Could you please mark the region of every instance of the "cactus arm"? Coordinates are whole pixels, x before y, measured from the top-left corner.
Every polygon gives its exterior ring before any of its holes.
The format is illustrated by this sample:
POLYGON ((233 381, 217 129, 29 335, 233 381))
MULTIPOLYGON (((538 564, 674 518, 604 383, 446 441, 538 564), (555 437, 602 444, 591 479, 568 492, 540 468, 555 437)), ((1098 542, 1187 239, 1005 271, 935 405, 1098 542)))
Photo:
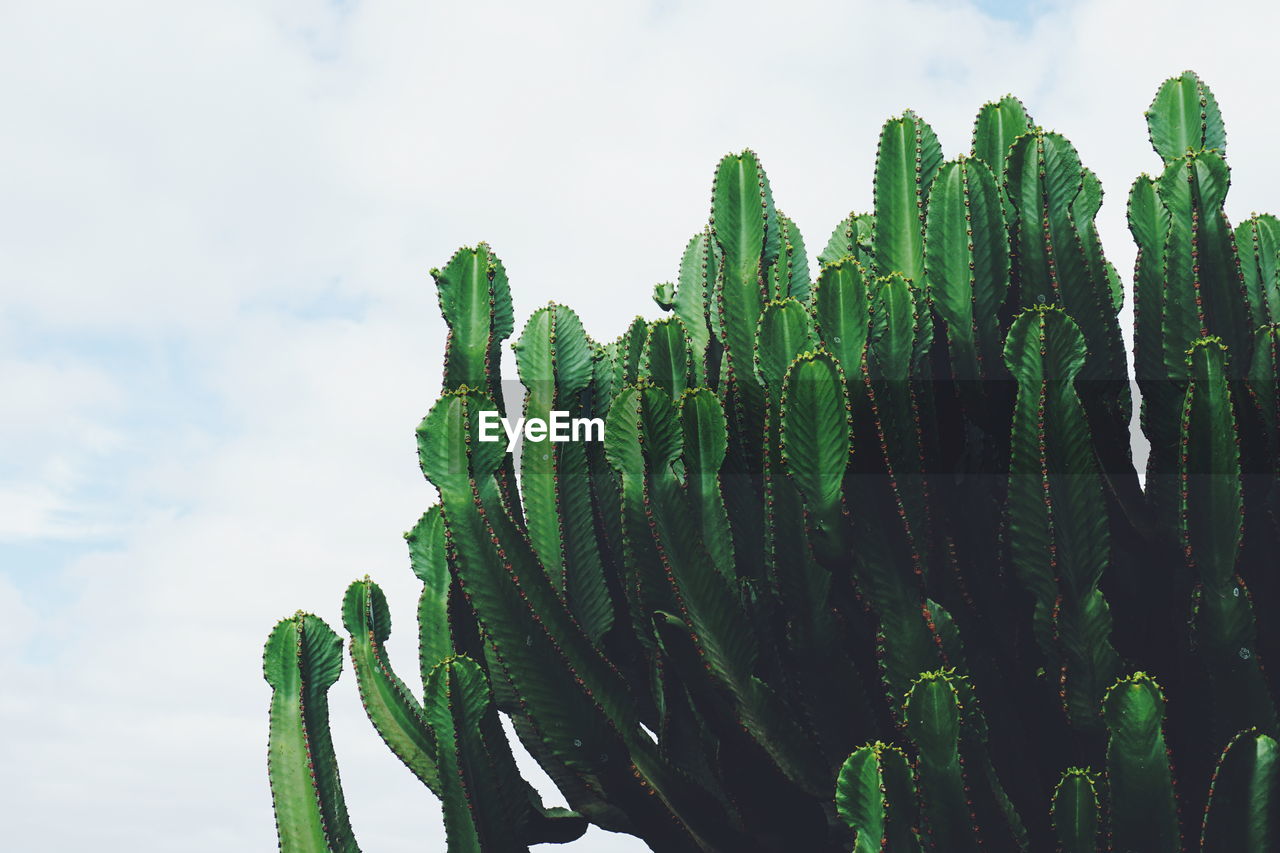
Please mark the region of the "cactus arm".
MULTIPOLYGON (((832 613, 833 571, 845 571, 850 544, 842 495, 843 478, 850 459, 850 413, 844 376, 833 356, 821 349, 799 353, 781 378, 770 379, 769 444, 766 477, 769 506, 770 559, 784 616, 788 622, 787 650, 788 669, 798 685, 799 702, 834 770, 864 730, 871 717, 858 670, 846 656, 830 654, 830 649, 839 642, 839 630, 832 613)), ((761 347, 765 349, 766 337, 762 324, 761 347)))
POLYGON ((1005 225, 996 182, 989 168, 980 160, 962 157, 944 164, 933 181, 929 196, 925 246, 925 278, 929 300, 945 324, 953 376, 968 390, 974 390, 968 383, 985 378, 1000 367, 1000 333, 997 316, 1008 292, 1010 270, 1005 225))
POLYGON ((596 772, 602 756, 608 754, 614 728, 627 732, 634 724, 635 710, 623 686, 599 659, 535 560, 529 547, 503 515, 491 478, 504 456, 503 443, 478 441, 478 413, 495 406, 478 392, 463 389, 443 396, 419 427, 419 453, 424 473, 441 493, 447 540, 460 580, 496 662, 512 682, 522 704, 557 757, 578 772, 596 772))
POLYGON ((1121 678, 1109 688, 1103 702, 1103 711, 1109 733, 1106 761, 1109 810, 1109 850, 1141 850, 1145 853, 1173 853, 1182 849, 1171 767, 1163 730, 1164 702, 1162 691, 1150 676, 1141 672, 1121 678))
POLYGON ((1073 145, 1057 133, 1035 132, 1020 137, 1011 147, 1006 176, 1010 198, 1017 211, 1015 242, 1022 305, 1057 302, 1070 314, 1083 331, 1091 357, 1081 377, 1087 380, 1121 380, 1126 374, 1124 351, 1109 281, 1105 275, 1099 278, 1091 274, 1082 237, 1070 212, 1084 186, 1084 171, 1073 145))
POLYGON ((1280 844, 1280 749, 1273 738, 1250 728, 1238 733, 1223 751, 1211 780, 1207 807, 1202 825, 1201 846, 1202 853, 1267 853, 1280 844))
POLYGON ((390 614, 383 591, 367 577, 350 585, 343 599, 342 614, 344 626, 350 636, 350 652, 363 707, 381 738, 408 769, 434 793, 440 795, 440 778, 435 762, 436 740, 424 716, 422 708, 404 683, 392 670, 386 654, 385 643, 390 633, 390 614))
POLYGON ((1236 572, 1236 563, 1243 537, 1243 501, 1236 425, 1227 374, 1226 348, 1215 337, 1195 341, 1188 356, 1190 378, 1184 402, 1179 459, 1181 490, 1179 530, 1186 557, 1199 582, 1195 595, 1194 629, 1206 656, 1215 690, 1215 718, 1222 737, 1251 725, 1274 731, 1278 721, 1256 646, 1257 636, 1251 598, 1236 572))
POLYGON ((642 357, 641 375, 649 379, 666 391, 674 401, 690 386, 692 361, 691 349, 683 322, 677 318, 665 318, 651 324, 642 357))
POLYGON ((441 310, 450 329, 445 358, 445 388, 454 389, 461 385, 489 389, 491 394, 498 395, 498 363, 501 344, 514 330, 514 318, 508 281, 503 264, 485 243, 459 249, 444 268, 430 271, 436 283, 441 310))
POLYGON ((425 681, 425 713, 438 737, 437 761, 442 769, 441 794, 450 853, 497 850, 527 850, 527 845, 546 842, 569 843, 584 835, 588 823, 582 816, 562 808, 544 808, 536 791, 521 777, 500 724, 483 669, 465 656, 451 656, 439 662, 425 681))
POLYGON ((711 560, 698 538, 685 493, 676 479, 670 463, 681 454, 682 437, 673 406, 665 393, 651 384, 641 383, 624 390, 612 405, 606 424, 606 453, 625 481, 640 480, 638 487, 626 489, 632 500, 638 495, 643 504, 641 511, 650 521, 650 533, 657 558, 701 659, 717 682, 733 696, 742 726, 771 754, 781 771, 808 790, 821 789, 822 763, 790 712, 783 709, 775 693, 752 673, 759 648, 745 615, 721 573, 708 570, 711 560))
POLYGON ((902 527, 917 571, 923 571, 923 551, 927 537, 928 496, 921 411, 913 377, 921 351, 925 348, 921 328, 928 314, 921 291, 897 273, 873 282, 870 303, 871 322, 864 378, 886 471, 889 476, 894 499, 899 505, 902 527))
POLYGON ((780 234, 780 251, 776 261, 769 271, 770 292, 773 299, 792 297, 803 301, 808 298, 811 285, 809 268, 804 243, 798 228, 792 220, 779 211, 777 217, 780 234))
POLYGON ((659 282, 654 285, 652 290, 651 297, 660 309, 664 311, 669 311, 673 309, 674 305, 676 286, 670 282, 659 282))
POLYGON ((830 236, 827 244, 817 257, 821 267, 837 262, 846 257, 854 257, 865 271, 870 271, 874 265, 873 235, 874 231, 874 214, 853 212, 837 225, 830 236))
POLYGON ((1199 244, 1204 241, 1203 224, 1212 214, 1212 209, 1206 209, 1205 201, 1223 194, 1227 176, 1224 162, 1214 157, 1203 162, 1203 168, 1196 168, 1200 160, 1180 159, 1168 164, 1158 181, 1159 196, 1170 216, 1165 246, 1164 278, 1166 282, 1161 311, 1161 333, 1163 365, 1167 376, 1182 379, 1186 377, 1185 351, 1193 340, 1211 334, 1203 294, 1202 268, 1197 261, 1199 244), (1224 189, 1216 192, 1196 185, 1204 178, 1224 185, 1224 189))
MULTIPOLYGON (((451 578, 447 562, 444 525, 440 505, 435 505, 426 513, 408 535, 413 569, 424 585, 419 605, 420 659, 423 665, 422 682, 426 685, 436 664, 453 656, 452 627, 449 613, 451 578)), ((585 832, 585 821, 578 815, 565 809, 543 807, 535 790, 522 780, 496 717, 486 720, 484 735, 488 751, 501 777, 523 787, 525 809, 521 812, 525 827, 524 840, 529 843, 544 841, 568 842, 585 832)), ((437 755, 433 731, 429 749, 423 743, 423 751, 429 758, 434 772, 437 755)), ((418 708, 416 716, 430 732, 425 710, 418 708)), ((552 768, 559 784, 564 777, 552 768)), ((547 757, 541 763, 546 767, 551 758, 547 757)), ((442 793, 433 788, 438 797, 442 793)))
POLYGON ((1015 139, 1028 131, 1032 125, 1032 121, 1021 101, 1012 95, 1007 95, 997 101, 989 102, 982 106, 976 116, 972 136, 972 156, 985 162, 1003 189, 1002 178, 1009 149, 1015 139))
POLYGON ((876 271, 881 277, 897 271, 915 284, 923 283, 925 206, 929 187, 943 159, 940 143, 931 127, 910 110, 900 117, 889 119, 882 128, 877 151, 874 186, 875 220, 874 242, 876 271))
POLYGON ((441 768, 442 803, 449 853, 482 853, 487 850, 528 851, 517 837, 518 824, 502 800, 504 791, 487 752, 480 729, 483 715, 492 712, 487 684, 479 666, 465 657, 450 657, 440 662, 432 671, 426 685, 425 706, 432 728, 438 735, 438 758, 441 768))
POLYGON ((412 530, 405 534, 410 553, 411 566, 415 574, 423 583, 418 609, 420 670, 424 684, 427 675, 437 662, 455 653, 449 617, 451 578, 447 561, 444 529, 440 506, 436 504, 424 513, 412 530))
POLYGON ((693 355, 694 383, 700 385, 707 384, 707 362, 712 337, 708 317, 708 297, 713 288, 716 277, 715 264, 714 242, 707 229, 690 239, 682 256, 679 271, 678 284, 673 305, 675 314, 683 322, 693 355))
MULTIPOLYGON (((804 718, 834 769, 856 741, 853 729, 866 706, 857 672, 844 657, 827 653, 837 639, 837 629, 830 610, 831 572, 819 564, 818 549, 825 549, 829 565, 844 561, 843 520, 839 489, 848 458, 847 423, 842 449, 819 459, 802 459, 810 473, 829 463, 823 494, 814 491, 812 504, 806 501, 796 479, 787 477, 784 427, 791 407, 804 408, 810 395, 837 406, 839 417, 846 419, 844 379, 830 356, 825 355, 817 372, 792 369, 816 343, 813 318, 805 305, 792 298, 771 303, 763 310, 757 340, 757 367, 767 401, 764 467, 766 567, 788 627, 783 650, 787 678, 791 680, 804 718), (787 397, 792 388, 800 398, 792 402, 787 397)), ((821 427, 811 422, 800 425, 797 440, 817 439, 821 443, 829 437, 807 429, 821 427)), ((833 451, 829 444, 822 444, 821 451, 833 451)))
POLYGON ((809 525, 810 536, 827 543, 826 550, 838 556, 841 552, 843 518, 842 487, 851 449, 850 409, 845 392, 845 378, 836 359, 824 350, 797 355, 786 374, 781 396, 781 461, 813 517, 809 525))
POLYGON ((916 813, 916 793, 910 765, 901 749, 878 741, 856 749, 844 762, 839 772, 836 785, 836 807, 839 817, 855 833, 854 853, 917 853, 921 847, 915 833, 916 813))
POLYGON ((1185 377, 1185 350, 1193 339, 1211 334, 1221 336, 1234 353, 1247 354, 1252 327, 1244 281, 1232 234, 1223 207, 1230 182, 1229 168, 1217 151, 1205 151, 1170 162, 1160 178, 1158 190, 1172 217, 1165 253, 1167 290, 1161 330, 1165 338, 1165 365, 1171 376, 1185 377))
MULTIPOLYGON (((585 448, 592 495, 593 516, 597 533, 597 543, 607 570, 607 578, 612 584, 611 589, 621 583, 623 557, 620 500, 616 473, 607 462, 601 442, 592 442, 585 448)), ((593 377, 586 396, 589 403, 589 415, 604 418, 617 388, 613 366, 616 359, 616 345, 596 345, 593 356, 593 377)))
POLYGON ((1036 601, 1037 637, 1047 658, 1056 663, 1060 646, 1064 706, 1073 725, 1086 729, 1097 727, 1100 696, 1116 676, 1120 662, 1110 643, 1111 618, 1098 586, 1110 555, 1107 519, 1101 480, 1093 452, 1087 419, 1073 382, 1085 363, 1085 341, 1078 327, 1059 309, 1040 307, 1022 312, 1011 326, 1006 345, 1006 362, 1018 385, 1011 439, 1009 494, 1010 554, 1020 580, 1036 601))
POLYGON ((858 589, 864 594, 877 620, 877 657, 893 716, 901 710, 901 700, 918 674, 942 665, 938 634, 928 616, 920 584, 924 564, 918 530, 924 511, 923 458, 913 390, 909 379, 916 348, 915 319, 916 294, 899 273, 873 282, 869 302, 868 343, 858 371, 862 380, 849 387, 855 412, 853 460, 864 460, 845 484, 847 502, 863 511, 850 513, 858 589))
POLYGON ((812 283, 810 267, 805 245, 800 231, 794 222, 779 211, 778 216, 785 240, 783 249, 788 256, 789 278, 787 295, 803 301, 808 299, 812 283))
POLYGON ((1243 537, 1242 523, 1243 503, 1240 482, 1240 464, 1236 425, 1227 375, 1227 349, 1217 338, 1207 338, 1194 341, 1188 355, 1190 381, 1185 395, 1181 442, 1183 461, 1181 475, 1184 493, 1180 527, 1184 547, 1205 582, 1215 587, 1230 584, 1243 537))
MULTIPOLYGON (((524 417, 547 420, 563 395, 581 390, 590 378, 590 360, 577 357, 571 358, 568 373, 572 384, 564 388, 559 387, 561 354, 570 352, 577 356, 585 355, 586 340, 580 324, 568 321, 569 310, 552 304, 533 313, 514 347, 520 380, 525 386, 524 417)), ((519 471, 522 501, 529 537, 554 586, 563 595, 566 570, 562 541, 558 468, 559 456, 551 444, 525 442, 519 471)))
POLYGON ((451 561, 483 632, 494 678, 510 685, 514 699, 545 751, 588 789, 587 807, 601 799, 617 809, 591 811, 591 820, 612 830, 635 833, 655 846, 670 845, 674 851, 689 849, 690 841, 683 823, 673 818, 666 794, 639 768, 655 747, 639 728, 640 707, 617 669, 600 655, 552 587, 527 540, 506 513, 494 475, 504 455, 503 444, 478 441, 479 413, 495 406, 481 394, 467 389, 445 394, 419 426, 419 456, 424 473, 440 492, 451 561))
MULTIPOLYGON (((514 316, 509 284, 503 263, 485 242, 472 247, 460 247, 443 269, 431 269, 442 314, 449 328, 444 357, 444 390, 453 390, 463 386, 485 390, 495 402, 500 415, 506 414, 501 378, 502 344, 514 331, 514 316)), ((520 512, 516 478, 512 460, 507 459, 499 475, 504 495, 513 512, 520 512)))
POLYGON ((618 386, 635 381, 641 376, 643 349, 648 336, 648 323, 641 317, 637 316, 632 320, 627 329, 616 342, 617 358, 614 363, 615 369, 614 385, 618 386))
POLYGON ((264 653, 264 676, 272 688, 268 765, 280 849, 285 853, 359 853, 346 809, 328 724, 327 690, 338 680, 342 665, 341 640, 320 618, 301 612, 277 624, 266 642, 264 653))
POLYGON ((1246 382, 1246 387, 1253 405, 1259 414, 1264 434, 1265 446, 1274 471, 1280 463, 1280 324, 1271 324, 1259 328, 1256 332, 1252 358, 1246 382))
POLYGON ((1135 375, 1140 383, 1157 380, 1163 375, 1161 343, 1161 307, 1164 285, 1164 251, 1169 222, 1169 213, 1158 195, 1155 180, 1146 174, 1134 181, 1128 200, 1127 215, 1129 226, 1138 248, 1134 277, 1134 326, 1135 375))
POLYGON ((757 321, 766 299, 764 276, 777 255, 779 231, 767 178, 754 152, 745 151, 738 155, 727 155, 719 164, 713 189, 711 228, 723 255, 714 309, 717 313, 729 367, 734 403, 732 419, 736 432, 749 440, 746 457, 748 467, 755 467, 762 433, 763 401, 752 365, 757 321))
POLYGON ((1098 782, 1095 774, 1086 769, 1070 768, 1063 775, 1054 790, 1051 802, 1051 815, 1053 828, 1062 853, 1097 853, 1101 822, 1100 818, 1101 804, 1098 793, 1098 782))
POLYGON ((590 482, 590 465, 586 447, 583 443, 571 442, 554 445, 560 454, 561 500, 561 513, 566 561, 566 599, 571 612, 592 642, 599 643, 614 623, 614 612, 596 529, 590 482))
MULTIPOLYGON (((1143 429, 1151 445, 1147 469, 1147 493, 1162 527, 1171 532, 1176 529, 1177 504, 1176 483, 1180 412, 1187 374, 1185 351, 1192 341, 1210 333, 1202 295, 1202 272, 1196 247, 1202 240, 1203 223, 1209 215, 1202 202, 1204 194, 1196 191, 1198 170, 1185 158, 1168 163, 1156 182, 1157 200, 1164 213, 1164 241, 1160 253, 1163 268, 1153 275, 1160 299, 1150 302, 1159 315, 1154 324, 1147 324, 1148 304, 1145 291, 1137 293, 1137 309, 1141 312, 1135 334, 1150 333, 1135 340, 1140 360, 1138 378, 1147 381, 1143 386, 1143 429)), ((1148 228, 1154 235, 1160 233, 1157 228, 1148 228)))
POLYGON ((1240 255, 1250 313, 1255 324, 1264 324, 1280 321, 1280 220, 1269 214, 1256 214, 1235 228, 1235 241, 1240 255))
POLYGON ((827 350, 836 358, 847 377, 854 377, 860 374, 869 331, 868 287, 865 273, 860 263, 851 255, 825 264, 819 274, 812 296, 817 332, 827 350))
POLYGON ((757 377, 764 388, 769 392, 771 401, 777 401, 784 377, 793 359, 799 354, 812 347, 815 341, 814 319, 804 304, 793 298, 771 302, 765 306, 760 315, 754 351, 757 377))
POLYGON ((1117 313, 1122 309, 1124 298, 1123 286, 1110 263, 1106 260, 1098 230, 1095 221, 1103 200, 1103 189, 1097 174, 1087 168, 1082 168, 1082 183, 1080 192, 1071 206, 1072 219, 1081 238, 1091 279, 1096 282, 1107 281, 1113 313, 1117 313))
POLYGON ((907 732, 918 751, 917 771, 923 799, 923 812, 928 850, 959 851, 977 850, 979 842, 975 828, 976 820, 969 802, 959 744, 962 714, 958 695, 949 670, 921 674, 907 694, 904 709, 907 732))
POLYGON ((1023 853, 1028 851, 1028 834, 1020 814, 1010 799, 992 761, 989 745, 989 728, 974 685, 971 679, 958 627, 948 611, 932 599, 926 599, 925 604, 929 624, 941 653, 940 658, 949 673, 959 701, 962 714, 961 737, 961 759, 965 763, 966 777, 977 781, 970 786, 971 808, 985 832, 983 840, 987 845, 1011 844, 1023 853))
POLYGON ((1185 71, 1180 75, 1170 78, 1162 84, 1146 114, 1150 140, 1154 149, 1166 163, 1179 159, 1188 153, 1208 149, 1226 149, 1226 135, 1221 113, 1215 97, 1206 85, 1192 71, 1185 71))
POLYGON ((728 518, 723 498, 720 471, 727 453, 726 424, 722 406, 713 392, 705 388, 692 388, 685 391, 678 404, 683 436, 683 456, 692 509, 715 568, 729 581, 735 580, 734 553, 728 518))
MULTIPOLYGON (((519 472, 527 533, 541 564, 547 568, 551 580, 594 642, 611 626, 613 616, 595 536, 585 450, 580 442, 556 443, 547 440, 524 445, 519 472)), ((520 378, 526 389, 524 417, 548 420, 556 410, 577 414, 578 403, 593 378, 593 351, 578 317, 571 309, 554 303, 533 313, 515 347, 520 378)))

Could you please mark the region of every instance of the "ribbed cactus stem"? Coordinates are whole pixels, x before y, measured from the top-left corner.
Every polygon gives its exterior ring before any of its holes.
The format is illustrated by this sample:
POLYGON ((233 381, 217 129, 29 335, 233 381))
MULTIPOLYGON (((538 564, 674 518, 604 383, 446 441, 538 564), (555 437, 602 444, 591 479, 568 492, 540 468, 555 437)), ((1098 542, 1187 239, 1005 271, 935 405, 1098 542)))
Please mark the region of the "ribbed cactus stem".
POLYGON ((1221 755, 1210 782, 1209 795, 1201 831, 1201 850, 1205 853, 1266 853, 1275 849, 1280 842, 1280 748, 1271 736, 1248 728, 1233 737, 1221 755))
POLYGON ((1140 672, 1122 678, 1109 688, 1103 700, 1103 711, 1110 737, 1107 749, 1107 785, 1109 808, 1108 849, 1117 851, 1138 850, 1151 853, 1174 853, 1183 849, 1173 785, 1173 773, 1164 736, 1164 695, 1158 684, 1147 674, 1140 672))
POLYGON ((921 674, 907 694, 904 709, 907 732, 918 751, 917 772, 924 803, 923 811, 927 849, 940 852, 978 850, 979 841, 976 820, 970 803, 964 765, 959 748, 962 712, 952 670, 941 670, 921 674))
POLYGON ((1103 486, 1090 440, 1088 419, 1074 383, 1086 360, 1086 343, 1077 325, 1060 309, 1041 305, 1021 313, 1012 324, 1005 347, 1005 360, 1018 385, 1010 443, 1011 453, 1008 495, 1011 556, 1020 581, 1034 599, 1036 636, 1048 661, 1060 668, 1064 708, 1073 726, 1091 731, 1100 727, 1099 706, 1103 691, 1116 678, 1120 661, 1110 642, 1111 616, 1098 585, 1110 557, 1108 520, 1105 509, 1103 486))
POLYGON ((941 147, 935 132, 923 119, 908 110, 901 116, 888 120, 882 128, 877 149, 874 189, 875 219, 873 243, 876 273, 881 276, 897 272, 918 286, 924 281, 924 237, 928 191, 943 159, 941 147))
POLYGON ((976 115, 972 135, 972 156, 985 162, 1001 185, 1009 149, 1015 139, 1028 131, 1034 123, 1020 100, 1012 95, 1005 95, 1002 99, 984 104, 976 115))
POLYGON ((1087 769, 1071 768, 1065 772, 1054 790, 1051 801, 1051 815, 1054 831, 1062 853, 1097 853, 1101 831, 1101 804, 1098 791, 1099 783, 1096 774, 1087 769))
POLYGON ((1243 538, 1244 506, 1237 427, 1230 387, 1227 349, 1218 338, 1206 338, 1195 341, 1188 353, 1189 381, 1183 405, 1179 460, 1180 499, 1179 529, 1186 559, 1199 583, 1195 592, 1193 621, 1197 639, 1205 650, 1216 693, 1215 714, 1219 736, 1226 737, 1250 725, 1274 732, 1278 721, 1258 652, 1252 603, 1247 589, 1235 570, 1243 538))
POLYGON ((1151 145, 1167 164, 1188 153, 1209 149, 1226 149, 1226 136, 1220 109, 1213 94, 1194 72, 1185 71, 1180 75, 1170 78, 1162 84, 1146 113, 1151 145))
POLYGON ((329 729, 327 691, 338 680, 342 666, 341 639, 319 617, 301 612, 278 623, 266 641, 263 663, 265 678, 272 688, 268 765, 280 849, 285 853, 358 853, 359 849, 351 830, 329 729))
POLYGON ((350 584, 343 601, 343 623, 350 636, 350 650, 362 703, 369 718, 385 743, 413 774, 439 797, 441 793, 441 784, 436 762, 436 738, 427 722, 421 706, 407 686, 393 671, 386 654, 385 643, 390 634, 390 612, 384 595, 379 586, 367 578, 350 584))
POLYGON ((830 236, 827 244, 817 257, 821 267, 837 262, 846 257, 853 257, 868 272, 874 268, 874 215, 870 213, 859 213, 854 211, 839 223, 830 236))
POLYGON ((1010 268, 1004 218, 996 180, 987 165, 980 160, 962 157, 943 165, 934 180, 929 196, 925 246, 925 277, 927 298, 945 325, 952 376, 961 382, 964 395, 974 406, 981 399, 980 380, 999 373, 1001 341, 998 314, 1008 292, 1010 268))
POLYGON ((1280 321, 1280 220, 1269 214, 1255 214, 1236 228, 1234 238, 1240 256, 1250 314, 1255 324, 1274 323, 1280 321))
POLYGON ((856 749, 842 765, 836 783, 836 808, 841 819, 854 833, 854 853, 913 853, 921 848, 915 827, 917 818, 916 793, 912 770, 905 755, 895 746, 878 741, 856 749))

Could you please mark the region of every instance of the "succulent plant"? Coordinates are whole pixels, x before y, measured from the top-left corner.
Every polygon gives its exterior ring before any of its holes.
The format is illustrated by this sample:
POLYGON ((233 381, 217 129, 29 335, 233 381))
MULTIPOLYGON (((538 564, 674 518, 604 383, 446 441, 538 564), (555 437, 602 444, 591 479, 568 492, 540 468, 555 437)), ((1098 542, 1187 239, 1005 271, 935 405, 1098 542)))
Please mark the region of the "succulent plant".
MULTIPOLYGON (((615 341, 593 340, 571 308, 554 302, 534 312, 513 345, 526 420, 599 419, 602 440, 526 441, 517 456, 484 432, 504 408, 500 345, 516 332, 505 268, 487 245, 461 249, 434 277, 449 330, 443 392, 417 430, 421 469, 440 496, 407 536, 412 569, 421 581, 418 675, 403 680, 389 661, 390 613, 380 587, 366 576, 349 587, 341 611, 360 697, 377 734, 442 804, 450 851, 516 851, 579 838, 589 825, 636 836, 658 851, 1255 851, 1280 845, 1280 784, 1275 697, 1262 662, 1280 653, 1277 630, 1258 616, 1280 605, 1275 556, 1280 550, 1280 222, 1265 213, 1232 228, 1223 210, 1228 183, 1222 115, 1209 89, 1190 71, 1163 83, 1146 117, 1161 173, 1137 179, 1128 198, 1129 223, 1139 249, 1131 296, 1104 255, 1096 224, 1103 188, 1064 136, 1041 129, 1009 95, 979 110, 970 153, 947 160, 931 127, 910 110, 884 124, 874 170, 874 209, 838 223, 812 272, 798 227, 778 209, 760 159, 750 150, 727 156, 716 167, 709 221, 687 244, 674 281, 653 288, 662 318, 633 320, 615 341), (500 714, 569 805, 549 808, 518 771, 500 714), (1140 476, 1130 442, 1132 374, 1150 455, 1140 476), (1134 305, 1133 374, 1118 320, 1127 295, 1134 305)), ((283 620, 266 643, 265 672, 272 689, 269 771, 283 851, 355 851, 327 726, 326 693, 341 672, 341 640, 315 615, 283 620)))

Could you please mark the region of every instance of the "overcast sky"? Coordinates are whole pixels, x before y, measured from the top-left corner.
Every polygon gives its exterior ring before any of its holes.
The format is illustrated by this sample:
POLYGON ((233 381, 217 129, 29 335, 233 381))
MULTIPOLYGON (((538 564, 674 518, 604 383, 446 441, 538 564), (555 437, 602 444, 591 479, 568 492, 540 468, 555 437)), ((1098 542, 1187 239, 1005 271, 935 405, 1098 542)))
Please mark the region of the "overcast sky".
MULTIPOLYGON (((1128 281, 1134 253, 1122 210, 1132 178, 1157 166, 1141 115, 1162 79, 1191 66, 1213 86, 1228 124, 1232 220, 1280 205, 1274 141, 1280 97, 1271 69, 1280 16, 1277 3, 1038 2, 538 2, 79 2, 7 0, 0 4, 0 449, 0 845, 14 851, 256 851, 275 847, 265 760, 267 688, 261 677, 261 644, 275 620, 305 607, 340 629, 339 602, 348 581, 370 572, 389 594, 396 623, 390 652, 412 674, 416 590, 401 536, 433 498, 417 468, 413 430, 439 391, 444 326, 427 272, 461 245, 487 239, 507 264, 519 322, 549 298, 574 304, 596 337, 614 337, 636 312, 653 316, 651 285, 674 277, 681 248, 707 217, 711 174, 720 155, 749 145, 763 157, 779 206, 798 222, 813 255, 846 212, 869 207, 876 136, 884 119, 910 106, 935 126, 949 157, 967 149, 973 114, 983 101, 1016 92, 1039 122, 1072 138, 1108 192, 1101 216, 1106 251, 1128 281)), ((367 853, 444 849, 439 806, 386 749, 363 717, 350 668, 332 691, 334 735, 353 825, 367 853)), ((636 851, 635 841, 593 832, 572 851, 636 851)))

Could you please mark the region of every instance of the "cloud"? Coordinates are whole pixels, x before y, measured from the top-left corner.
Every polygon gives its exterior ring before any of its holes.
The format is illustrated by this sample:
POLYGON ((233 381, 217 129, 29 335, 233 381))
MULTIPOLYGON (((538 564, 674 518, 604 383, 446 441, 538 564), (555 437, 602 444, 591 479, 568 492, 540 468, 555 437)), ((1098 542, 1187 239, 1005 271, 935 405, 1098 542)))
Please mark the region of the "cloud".
MULTIPOLYGON (((1070 136, 1108 191, 1101 218, 1107 252, 1127 279, 1133 260, 1122 204, 1134 175, 1156 167, 1141 115, 1161 79, 1191 64, 1214 86, 1228 123, 1235 182, 1227 208, 1236 220, 1280 195, 1267 147, 1279 96, 1255 71, 1280 15, 1269 3, 1241 3, 1211 16, 1192 3, 1061 3, 1012 21, 959 2, 614 4, 231 2, 210 5, 44 2, 0 9, 0 69, 10 130, 0 138, 0 250, 7 284, 0 310, 1 443, 18 449, 0 479, 0 724, 13 735, 0 745, 0 761, 26 774, 5 784, 8 842, 16 849, 227 850, 271 847, 260 646, 273 621, 303 606, 336 625, 344 585, 368 571, 388 590, 396 623, 391 652, 411 672, 415 589, 400 536, 432 498, 416 469, 412 430, 438 392, 443 331, 427 272, 460 245, 488 239, 506 262, 520 318, 551 297, 572 304, 598 338, 616 335, 633 313, 653 314, 650 285, 673 276, 684 241, 706 220, 711 173, 721 154, 750 145, 764 157, 779 204, 802 227, 812 255, 848 210, 868 207, 876 138, 883 118, 912 106, 935 126, 949 155, 963 151, 978 104, 1013 90, 1041 122, 1070 136), (45 576, 53 593, 32 591, 32 575, 45 576)), ((441 838, 438 807, 381 744, 363 717, 349 670, 333 690, 334 730, 353 821, 367 851, 406 851, 441 838)), ((572 849, 637 850, 628 840, 596 835, 572 849)))

